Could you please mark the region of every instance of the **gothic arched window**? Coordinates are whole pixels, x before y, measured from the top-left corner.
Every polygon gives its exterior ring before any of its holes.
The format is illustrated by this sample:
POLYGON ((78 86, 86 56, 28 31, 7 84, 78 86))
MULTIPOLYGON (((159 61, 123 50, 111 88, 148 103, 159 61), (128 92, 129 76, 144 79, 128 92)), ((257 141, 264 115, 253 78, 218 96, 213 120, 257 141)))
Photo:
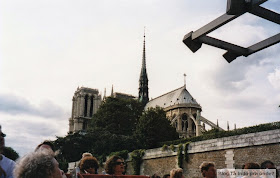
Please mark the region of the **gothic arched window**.
POLYGON ((196 131, 196 126, 194 122, 192 122, 192 127, 195 135, 196 131))
POLYGON ((93 115, 93 100, 94 96, 91 96, 90 99, 90 117, 94 116, 93 115))
POLYGON ((185 112, 182 116, 182 130, 183 132, 185 128, 186 131, 188 127, 188 117, 186 113, 185 112))
POLYGON ((84 99, 84 117, 87 117, 87 113, 88 99, 88 95, 86 95, 84 99))

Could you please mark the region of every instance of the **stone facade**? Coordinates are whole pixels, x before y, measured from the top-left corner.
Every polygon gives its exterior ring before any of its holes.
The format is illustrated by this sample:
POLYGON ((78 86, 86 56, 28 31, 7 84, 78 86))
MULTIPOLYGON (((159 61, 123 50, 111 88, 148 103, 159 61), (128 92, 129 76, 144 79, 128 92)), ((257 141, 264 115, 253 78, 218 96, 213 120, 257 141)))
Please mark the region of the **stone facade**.
MULTIPOLYGON (((185 177, 197 178, 202 176, 199 169, 200 164, 204 161, 214 162, 217 169, 230 168, 241 169, 243 164, 250 162, 254 162, 261 164, 263 161, 270 160, 275 163, 278 169, 280 168, 280 129, 275 130, 253 133, 236 136, 227 137, 191 143, 190 142, 188 150, 189 158, 189 162, 183 161, 183 168, 185 177)), ((177 145, 175 151, 170 150, 162 151, 161 148, 146 150, 141 168, 141 175, 153 175, 155 172, 161 176, 170 172, 171 169, 178 168, 177 161, 177 145)), ((128 165, 127 174, 132 174, 131 162, 128 158, 128 165)))
POLYGON ((174 126, 181 137, 186 137, 184 138, 196 136, 200 136, 202 131, 205 131, 205 127, 201 126, 200 116, 201 108, 196 106, 197 107, 191 106, 189 106, 194 104, 177 104, 179 105, 175 105, 165 108, 167 118, 171 121, 172 125, 174 126))
POLYGON ((138 98, 132 95, 118 92, 113 92, 115 93, 111 94, 111 97, 117 98, 128 99, 136 99, 138 98))
POLYGON ((171 121, 171 124, 175 127, 181 138, 186 138, 201 135, 205 130, 205 124, 209 125, 210 127, 215 128, 222 130, 224 129, 220 128, 215 124, 201 116, 202 107, 201 107, 188 91, 186 88, 186 85, 183 86, 160 96, 149 101, 145 107, 145 109, 156 107, 162 107, 166 113, 167 118, 171 121))
MULTIPOLYGON (((102 98, 97 89, 95 89, 84 87, 78 88, 80 87, 78 87, 74 94, 72 101, 72 114, 70 118, 69 119, 69 133, 74 133, 78 131, 85 131, 87 130, 88 122, 97 111, 102 102, 102 98)), ((112 88, 111 97, 117 98, 130 99, 137 99, 135 96, 123 93, 117 92, 113 92, 113 86, 112 88)), ((105 95, 103 99, 106 97, 105 95)))
POLYGON ((260 163, 266 160, 273 160, 273 161, 279 168, 280 164, 280 147, 279 142, 277 143, 271 144, 269 145, 255 146, 244 148, 235 149, 234 152, 234 157, 239 158, 237 159, 236 159, 234 164, 235 168, 241 169, 243 164, 247 162, 255 162, 260 163))
POLYGON ((97 111, 100 105, 102 100, 98 90, 84 87, 78 88, 80 87, 78 87, 74 94, 72 101, 72 114, 70 119, 69 117, 69 133, 71 133, 87 129, 87 124, 88 122, 97 111))

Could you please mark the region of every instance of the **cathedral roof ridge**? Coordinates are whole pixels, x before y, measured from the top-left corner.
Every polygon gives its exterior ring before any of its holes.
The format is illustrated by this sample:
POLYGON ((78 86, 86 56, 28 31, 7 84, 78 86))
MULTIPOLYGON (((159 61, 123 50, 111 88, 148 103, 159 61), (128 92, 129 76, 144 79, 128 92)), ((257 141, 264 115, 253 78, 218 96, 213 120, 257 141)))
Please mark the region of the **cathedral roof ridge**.
POLYGON ((99 90, 97 89, 86 87, 85 87, 81 86, 83 87, 78 87, 76 91, 75 90, 75 94, 83 92, 88 92, 99 93, 99 90))
POLYGON ((115 92, 113 93, 121 94, 129 96, 137 97, 131 94, 124 93, 120 92, 115 92))
POLYGON ((183 87, 180 87, 169 92, 161 95, 157 97, 150 100, 151 101, 155 100, 161 97, 169 94, 175 91, 180 89, 185 88, 185 86, 181 86, 183 87))
POLYGON ((145 108, 155 107, 158 106, 164 108, 180 104, 190 104, 194 106, 201 107, 191 95, 186 88, 185 85, 181 87, 164 94, 158 97, 151 100, 146 104, 145 108))

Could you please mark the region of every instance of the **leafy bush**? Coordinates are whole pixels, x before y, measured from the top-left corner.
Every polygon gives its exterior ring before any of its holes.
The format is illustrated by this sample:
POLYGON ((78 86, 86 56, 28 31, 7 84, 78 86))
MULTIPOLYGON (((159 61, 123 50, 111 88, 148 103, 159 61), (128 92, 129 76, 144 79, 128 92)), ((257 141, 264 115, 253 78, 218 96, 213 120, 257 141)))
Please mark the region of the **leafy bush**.
POLYGON ((19 156, 17 152, 13 149, 10 147, 4 147, 3 151, 3 155, 8 158, 15 161, 15 160, 19 158, 19 156))
POLYGON ((115 155, 122 157, 125 161, 128 157, 128 155, 129 151, 127 150, 121 150, 123 151, 113 152, 108 156, 110 157, 114 155, 115 155))
POLYGON ((140 175, 140 167, 143 160, 142 159, 143 155, 144 157, 145 151, 146 150, 140 149, 138 150, 134 150, 131 154, 132 163, 133 169, 133 174, 136 175, 140 175))
POLYGON ((182 160, 183 156, 182 152, 183 150, 183 146, 184 145, 180 144, 178 146, 177 158, 178 156, 178 165, 181 169, 183 166, 183 158, 182 160))
POLYGON ((175 151, 175 147, 174 144, 172 144, 171 143, 170 148, 173 152, 175 151))
POLYGON ((162 148, 162 151, 166 151, 168 148, 168 147, 165 143, 162 148))
POLYGON ((189 160, 188 147, 190 142, 187 142, 184 147, 184 160, 187 162, 189 162, 189 160))

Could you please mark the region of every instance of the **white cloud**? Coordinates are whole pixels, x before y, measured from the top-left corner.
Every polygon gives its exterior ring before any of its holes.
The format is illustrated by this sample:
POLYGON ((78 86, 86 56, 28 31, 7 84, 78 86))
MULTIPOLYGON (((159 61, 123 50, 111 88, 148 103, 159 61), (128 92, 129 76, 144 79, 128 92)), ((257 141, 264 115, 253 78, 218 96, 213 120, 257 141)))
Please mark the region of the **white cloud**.
POLYGON ((275 89, 280 90, 280 68, 276 68, 274 72, 270 73, 269 72, 268 79, 271 84, 275 89))
POLYGON ((12 147, 16 151, 22 156, 27 153, 34 150, 36 146, 40 143, 45 140, 54 140, 58 136, 65 136, 67 132, 68 128, 66 126, 68 125, 68 121, 65 117, 57 118, 52 118, 52 119, 41 117, 29 115, 24 115, 16 116, 4 113, 0 113, 0 117, 1 119, 0 123, 2 126, 2 131, 8 136, 5 138, 6 146, 12 147))
POLYGON ((29 101, 22 97, 14 96, 16 95, 4 94, 0 94, 0 112, 8 113, 12 115, 20 115, 24 114, 31 115, 39 116, 43 117, 50 118, 60 117, 65 115, 65 113, 62 108, 61 108, 50 101, 44 101, 38 106, 31 105, 29 101))

